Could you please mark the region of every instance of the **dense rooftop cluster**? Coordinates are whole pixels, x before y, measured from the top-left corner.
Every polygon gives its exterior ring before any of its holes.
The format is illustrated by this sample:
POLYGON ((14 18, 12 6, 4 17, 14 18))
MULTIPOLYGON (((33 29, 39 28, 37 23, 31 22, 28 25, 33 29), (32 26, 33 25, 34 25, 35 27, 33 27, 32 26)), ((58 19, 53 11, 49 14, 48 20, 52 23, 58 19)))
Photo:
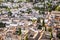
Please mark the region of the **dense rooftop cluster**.
POLYGON ((0 0, 0 40, 60 40, 60 0, 49 0, 51 1, 47 0, 18 0, 20 1, 16 0, 9 0, 3 1, 5 0, 0 0))

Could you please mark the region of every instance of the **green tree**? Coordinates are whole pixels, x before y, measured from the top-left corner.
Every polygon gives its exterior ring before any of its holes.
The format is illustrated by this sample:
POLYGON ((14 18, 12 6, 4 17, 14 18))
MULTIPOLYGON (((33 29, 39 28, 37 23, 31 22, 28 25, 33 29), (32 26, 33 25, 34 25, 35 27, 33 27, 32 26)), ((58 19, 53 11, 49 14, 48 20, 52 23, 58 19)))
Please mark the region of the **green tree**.
POLYGON ((28 35, 26 35, 25 40, 28 40, 28 35))
POLYGON ((37 23, 41 23, 40 18, 37 18, 37 23))
POLYGON ((50 32, 50 40, 53 38, 52 30, 51 26, 49 29, 48 27, 48 31, 50 32))
POLYGON ((44 0, 39 0, 40 2, 44 2, 44 0))
POLYGON ((42 12, 43 16, 45 13, 43 10, 42 12))
POLYGON ((12 11, 11 13, 10 8, 6 8, 7 11, 9 11, 8 14, 8 16, 12 16, 12 11))
POLYGON ((52 9, 50 8, 48 8, 48 10, 51 14, 52 9))
POLYGON ((0 8, 9 8, 6 6, 0 6, 0 8))
POLYGON ((47 31, 52 32, 52 28, 51 27, 47 29, 49 30, 47 31))
POLYGON ((37 27, 38 25, 38 29, 42 29, 42 26, 38 24, 37 27))
POLYGON ((36 20, 34 19, 32 19, 33 24, 36 20))
POLYGON ((58 5, 53 5, 52 8, 53 11, 55 11, 58 5))
POLYGON ((45 26, 45 22, 43 18, 42 26, 45 26))
POLYGON ((47 3, 47 6, 48 10, 50 13, 51 15, 52 8, 52 4, 51 3, 47 3))
POLYGON ((45 27, 45 32, 46 30, 46 28, 44 19, 43 18, 42 26, 45 27))
POLYGON ((19 32, 18 30, 19 35, 21 35, 21 28, 19 28, 19 32))
POLYGON ((4 1, 2 0, 0 0, 0 3, 4 1))
POLYGON ((25 0, 28 2, 30 2, 30 0, 25 0))
POLYGON ((50 35, 51 36, 50 39, 51 40, 53 37, 52 31, 50 35))
POLYGON ((28 13, 27 11, 28 14, 32 12, 32 10, 31 9, 27 9, 28 13))
POLYGON ((40 15, 43 14, 44 15, 45 14, 44 10, 41 11, 40 9, 39 13, 40 15))
POLYGON ((2 28, 6 27, 6 23, 4 23, 0 22, 0 28, 2 28))
POLYGON ((8 16, 12 16, 12 12, 10 10, 8 13, 8 16))
POLYGON ((7 11, 10 11, 10 8, 6 8, 7 11))
POLYGON ((39 7, 35 7, 32 9, 39 10, 41 9, 39 7))
POLYGON ((60 40, 60 33, 57 33, 57 36, 60 40))
POLYGON ((60 11, 60 6, 57 6, 56 11, 60 11))

